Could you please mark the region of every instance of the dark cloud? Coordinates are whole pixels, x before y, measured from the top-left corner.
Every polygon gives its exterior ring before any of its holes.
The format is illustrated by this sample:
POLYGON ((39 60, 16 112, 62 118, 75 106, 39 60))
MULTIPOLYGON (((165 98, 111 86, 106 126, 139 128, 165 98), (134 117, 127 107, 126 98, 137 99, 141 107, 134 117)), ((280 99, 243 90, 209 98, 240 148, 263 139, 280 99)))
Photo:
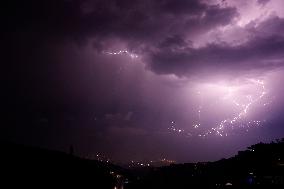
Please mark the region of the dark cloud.
MULTIPOLYGON (((75 42, 79 45, 83 45, 87 43, 89 39, 93 39, 93 47, 97 50, 102 51, 105 47, 105 41, 113 38, 117 38, 124 42, 131 50, 145 54, 149 49, 153 49, 160 45, 175 45, 177 49, 184 45, 182 41, 184 37, 191 38, 197 35, 204 33, 213 28, 224 25, 229 24, 232 19, 238 15, 236 9, 231 7, 222 8, 221 6, 204 4, 197 0, 161 0, 153 1, 109 0, 105 1, 97 0, 44 0, 42 1, 30 0, 25 1, 13 0, 2 3, 5 9, 1 14, 4 19, 3 30, 3 36, 5 42, 1 45, 9 50, 11 53, 16 51, 22 55, 13 62, 22 62, 21 66, 28 67, 31 73, 40 66, 49 68, 54 60, 50 60, 55 57, 53 48, 65 43, 70 43, 75 42), (47 60, 41 61, 40 65, 37 63, 41 57, 51 57, 47 60), (30 54, 33 50, 38 53, 30 54)), ((185 43, 190 44, 188 40, 185 43)))
POLYGON ((203 72, 207 73, 213 72, 217 74, 224 72, 225 74, 231 71, 236 73, 244 71, 263 69, 269 69, 281 66, 283 66, 284 60, 283 51, 284 53, 284 39, 277 36, 272 36, 263 38, 257 37, 244 44, 237 46, 231 46, 228 44, 210 44, 204 47, 199 48, 195 48, 184 46, 179 46, 179 48, 168 46, 164 48, 161 48, 157 51, 153 52, 149 52, 148 62, 150 62, 150 69, 158 73, 167 74, 175 74, 179 76, 189 76, 194 73, 203 72))
POLYGON ((282 31, 284 30, 284 19, 276 16, 272 16, 270 17, 264 21, 260 23, 256 26, 253 23, 252 27, 248 27, 249 30, 255 34, 259 36, 271 36, 276 35, 274 36, 284 37, 284 35, 282 31))
POLYGON ((247 26, 246 30, 252 34, 250 38, 245 43, 238 45, 232 45, 229 43, 223 42, 210 43, 203 47, 198 48, 194 48, 191 42, 186 40, 180 36, 173 36, 168 38, 158 46, 155 50, 147 52, 146 62, 149 62, 149 68, 157 73, 166 74, 175 74, 179 76, 189 76, 195 73, 204 74, 212 72, 217 75, 222 73, 229 74, 237 74, 257 70, 261 70, 277 68, 283 66, 284 60, 283 51, 284 53, 284 37, 281 31, 284 29, 284 19, 274 16, 262 22, 257 24, 252 23, 247 26))
POLYGON ((201 3, 197 0, 176 0, 178 1, 164 0, 166 1, 161 1, 158 3, 162 6, 160 7, 167 12, 177 14, 189 14, 187 13, 194 14, 199 14, 207 8, 207 6, 201 3))
POLYGON ((185 41, 183 37, 178 35, 172 35, 174 36, 170 36, 166 38, 161 42, 159 43, 158 47, 164 49, 172 49, 176 48, 178 49, 188 47, 188 46, 190 42, 189 40, 189 42, 185 41))
POLYGON ((271 0, 257 0, 258 3, 262 5, 268 4, 267 3, 271 0))
POLYGON ((29 0, 24 2, 15 0, 4 3, 5 11, 2 13, 8 22, 6 24, 5 30, 12 31, 21 31, 39 33, 52 36, 69 37, 80 39, 88 37, 98 37, 102 40, 107 37, 112 36, 118 37, 127 40, 133 39, 138 40, 152 40, 156 38, 160 39, 169 34, 174 33, 182 33, 192 31, 199 31, 226 24, 236 15, 236 9, 232 8, 222 8, 217 5, 207 5, 195 0, 186 1, 182 0, 135 1, 121 0, 123 1, 110 0, 106 1, 92 0, 85 1, 73 0, 61 0, 41 1, 29 0))

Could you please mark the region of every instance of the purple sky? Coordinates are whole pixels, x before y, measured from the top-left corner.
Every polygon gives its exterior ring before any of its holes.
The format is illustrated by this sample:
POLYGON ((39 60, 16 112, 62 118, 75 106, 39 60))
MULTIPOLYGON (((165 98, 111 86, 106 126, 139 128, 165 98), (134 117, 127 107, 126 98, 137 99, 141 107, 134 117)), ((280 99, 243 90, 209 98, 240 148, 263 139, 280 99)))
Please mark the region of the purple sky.
POLYGON ((284 107, 283 93, 284 71, 284 1, 279 0, 118 0, 15 0, 3 3, 4 10, 1 14, 2 22, 1 48, 4 54, 1 62, 4 66, 1 76, 4 82, 3 105, 0 111, 3 115, 0 138, 20 143, 67 151, 70 145, 74 146, 76 154, 84 156, 88 155, 103 154, 118 162, 126 162, 132 160, 153 160, 165 158, 183 162, 210 161, 232 156, 249 145, 262 141, 268 141, 284 137, 283 119, 284 107))

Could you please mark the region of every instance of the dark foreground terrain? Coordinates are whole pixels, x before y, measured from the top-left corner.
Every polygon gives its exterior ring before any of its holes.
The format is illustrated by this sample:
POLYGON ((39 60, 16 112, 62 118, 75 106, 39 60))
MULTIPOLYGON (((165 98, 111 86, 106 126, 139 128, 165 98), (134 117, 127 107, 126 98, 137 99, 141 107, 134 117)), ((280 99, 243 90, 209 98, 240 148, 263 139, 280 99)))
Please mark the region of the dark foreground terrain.
POLYGON ((116 180, 110 174, 108 165, 100 162, 83 159, 62 152, 52 151, 7 143, 3 143, 0 145, 1 152, 0 175, 0 185, 9 186, 3 188, 27 188, 31 187, 36 188, 42 188, 46 187, 55 188, 61 187, 66 188, 70 187, 81 188, 113 188, 116 180))
POLYGON ((92 160, 83 159, 66 153, 13 144, 5 142, 1 142, 0 147, 1 151, 0 172, 1 176, 0 185, 6 188, 20 187, 23 188, 45 188, 43 187, 56 188, 60 187, 67 188, 71 187, 80 188, 106 188, 110 189, 155 188, 253 188, 284 188, 284 139, 267 144, 261 143, 250 146, 246 151, 241 151, 234 157, 213 162, 178 164, 162 167, 151 167, 124 169, 109 163, 92 160))

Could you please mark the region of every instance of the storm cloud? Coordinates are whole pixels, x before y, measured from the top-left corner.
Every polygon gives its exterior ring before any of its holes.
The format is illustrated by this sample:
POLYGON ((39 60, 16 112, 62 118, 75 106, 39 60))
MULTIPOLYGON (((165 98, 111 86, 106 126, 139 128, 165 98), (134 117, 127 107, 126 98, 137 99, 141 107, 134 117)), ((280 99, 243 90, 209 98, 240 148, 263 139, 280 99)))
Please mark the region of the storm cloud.
MULTIPOLYGON (((172 124, 183 129, 190 128, 197 122, 197 108, 202 105, 195 103, 207 102, 208 113, 204 115, 205 123, 215 115, 212 109, 214 97, 222 95, 227 86, 236 87, 234 81, 240 79, 240 86, 247 84, 247 79, 266 79, 270 73, 278 72, 271 80, 267 79, 273 85, 268 88, 280 102, 277 108, 282 104, 280 88, 283 79, 281 75, 284 62, 284 27, 283 0, 256 0, 250 1, 216 0, 51 0, 10 0, 1 3, 3 9, 1 13, 1 40, 2 62, 1 77, 5 83, 3 93, 4 104, 1 108, 1 112, 4 116, 1 138, 63 150, 69 144, 77 144, 81 154, 88 154, 102 151, 118 160, 137 159, 142 156, 146 158, 166 156, 182 160, 210 160, 222 157, 211 152, 215 149, 225 156, 236 152, 237 148, 257 141, 258 134, 265 137, 266 132, 248 135, 241 145, 236 138, 228 142, 227 149, 222 149, 220 140, 204 141, 195 138, 188 140, 177 135, 170 135, 168 129, 172 124), (205 83, 209 85, 215 84, 212 90, 206 89, 205 98, 201 100, 197 89, 205 83), (200 144, 201 149, 212 147, 210 152, 201 151, 193 155, 188 148, 198 152, 196 143, 200 144), (219 81, 214 84, 216 76, 226 83, 219 86, 219 81), (175 147, 179 145, 178 154, 175 147)), ((267 138, 272 138, 279 133, 275 128, 267 138)), ((232 111, 220 111, 221 117, 232 111)), ((272 123, 284 122, 277 117, 272 123)), ((252 85, 258 93, 259 87, 252 85)), ((213 126, 219 119, 215 122, 207 124, 213 126)))
POLYGON ((40 43, 47 38, 52 41, 69 40, 79 44, 85 43, 89 40, 93 41, 95 50, 100 51, 107 47, 105 41, 112 39, 119 39, 133 51, 145 58, 145 63, 148 68, 157 73, 172 74, 179 76, 190 76, 194 72, 202 70, 206 67, 217 68, 223 70, 235 69, 241 72, 245 70, 271 68, 282 66, 283 42, 283 36, 281 32, 283 27, 283 19, 276 16, 261 21, 253 20, 243 29, 250 34, 247 41, 237 46, 221 40, 211 41, 200 47, 196 47, 193 39, 216 29, 232 25, 239 16, 237 8, 230 6, 223 7, 221 3, 212 5, 196 0, 186 0, 130 1, 126 0, 120 1, 110 0, 106 1, 90 0, 83 1, 75 0, 45 1, 30 1, 12 1, 6 2, 4 15, 10 22, 5 24, 4 31, 9 32, 8 36, 13 38, 13 34, 19 36, 18 32, 24 38, 33 39, 37 36, 36 41, 40 43))

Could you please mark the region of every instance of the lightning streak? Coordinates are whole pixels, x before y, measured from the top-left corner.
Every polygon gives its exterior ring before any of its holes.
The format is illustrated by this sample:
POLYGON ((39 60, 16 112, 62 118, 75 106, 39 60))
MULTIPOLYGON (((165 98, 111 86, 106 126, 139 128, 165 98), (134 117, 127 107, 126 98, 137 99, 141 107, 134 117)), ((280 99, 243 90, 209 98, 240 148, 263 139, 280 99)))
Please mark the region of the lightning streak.
POLYGON ((197 122, 199 123, 193 124, 193 128, 196 129, 200 127, 201 125, 201 116, 202 106, 203 108, 202 104, 203 104, 201 92, 199 91, 198 90, 198 94, 200 97, 200 104, 199 104, 197 112, 198 116, 198 121, 197 122))
POLYGON ((103 51, 103 54, 112 55, 126 55, 133 59, 136 58, 138 58, 138 55, 134 53, 132 53, 127 50, 121 50, 119 51, 115 51, 111 52, 107 51, 103 51))
MULTIPOLYGON (((229 128, 233 129, 236 127, 249 128, 253 126, 260 126, 261 121, 257 120, 250 121, 244 124, 243 125, 242 121, 246 116, 250 107, 254 104, 258 102, 266 95, 266 91, 265 86, 263 81, 257 80, 252 80, 252 82, 258 86, 261 90, 260 94, 257 97, 253 98, 252 95, 247 95, 246 97, 248 101, 247 103, 243 104, 239 103, 235 100, 233 100, 233 104, 236 106, 241 108, 240 112, 235 116, 234 117, 222 120, 217 127, 212 128, 200 136, 205 136, 216 133, 214 134, 221 136, 228 136, 228 134, 225 130, 229 128)), ((230 92, 231 94, 231 89, 230 92)), ((266 105, 265 103, 264 106, 266 105)))
MULTIPOLYGON (((222 99, 230 102, 232 108, 236 107, 238 110, 233 116, 220 121, 216 126, 204 132, 200 131, 202 116, 201 118, 202 109, 206 107, 202 105, 202 97, 200 103, 197 110, 198 114, 198 122, 193 125, 193 129, 199 132, 194 135, 201 137, 205 137, 210 135, 214 135, 222 137, 224 136, 228 136, 235 133, 237 129, 242 129, 248 132, 250 128, 255 127, 261 126, 262 121, 258 120, 247 120, 247 116, 252 106, 258 104, 264 100, 262 100, 267 94, 265 86, 264 81, 258 80, 249 80, 249 83, 255 85, 257 93, 253 95, 250 94, 245 96, 244 97, 241 102, 238 102, 238 90, 234 88, 221 86, 216 89, 220 88, 223 92, 224 88, 226 91, 222 99)), ((187 131, 187 130, 176 127, 176 123, 172 120, 171 125, 168 129, 172 132, 189 136, 194 136, 192 133, 187 131)), ((271 102, 265 102, 262 107, 266 106, 271 102)), ((198 94, 201 95, 201 91, 198 91, 198 94)))

